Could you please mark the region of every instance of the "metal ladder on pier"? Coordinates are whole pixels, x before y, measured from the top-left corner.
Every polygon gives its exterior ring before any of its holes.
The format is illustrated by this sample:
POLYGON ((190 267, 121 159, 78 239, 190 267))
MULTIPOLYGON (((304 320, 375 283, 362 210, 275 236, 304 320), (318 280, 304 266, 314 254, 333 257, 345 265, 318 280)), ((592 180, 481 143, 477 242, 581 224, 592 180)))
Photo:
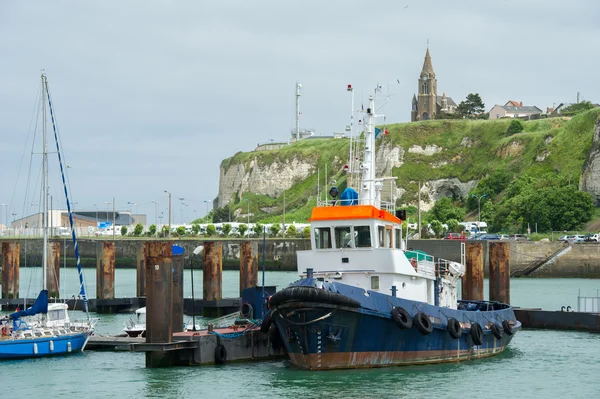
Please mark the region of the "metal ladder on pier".
POLYGON ((522 277, 531 275, 534 272, 554 259, 558 257, 568 250, 570 247, 566 242, 562 246, 553 252, 553 253, 546 257, 537 259, 530 264, 524 269, 512 271, 510 275, 512 277, 522 277))

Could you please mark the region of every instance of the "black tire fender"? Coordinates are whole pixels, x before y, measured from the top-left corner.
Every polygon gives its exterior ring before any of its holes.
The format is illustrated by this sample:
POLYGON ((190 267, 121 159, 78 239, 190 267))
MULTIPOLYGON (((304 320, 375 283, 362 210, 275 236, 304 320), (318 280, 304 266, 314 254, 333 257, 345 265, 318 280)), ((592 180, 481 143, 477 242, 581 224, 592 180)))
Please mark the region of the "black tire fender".
POLYGON ((263 333, 268 333, 269 330, 272 323, 272 313, 270 312, 268 312, 264 317, 261 323, 260 330, 263 333))
POLYGON ((289 287, 275 293, 268 302, 272 309, 286 302, 313 302, 352 307, 360 307, 360 303, 359 301, 341 294, 327 290, 311 286, 296 286, 292 287, 289 287))
POLYGON ((217 364, 224 364, 227 358, 227 351, 225 347, 220 343, 218 343, 215 349, 214 357, 216 365, 217 364))
POLYGON ((493 323, 490 328, 494 337, 498 339, 502 339, 504 335, 504 331, 503 330, 498 324, 494 323, 493 323))
POLYGON ((424 312, 418 312, 413 318, 413 325, 415 325, 417 329, 421 334, 426 335, 430 334, 433 330, 433 326, 430 319, 429 318, 424 312))
POLYGON ((394 307, 391 312, 392 319, 397 326, 401 329, 409 329, 412 327, 413 323, 409 313, 405 309, 401 307, 394 307))
POLYGON ((502 325, 504 332, 508 335, 513 335, 514 331, 512 326, 508 320, 504 320, 503 322, 502 320, 502 325))
POLYGON ((462 333, 462 327, 457 319, 453 318, 449 318, 448 321, 447 326, 447 330, 449 334, 452 338, 457 339, 461 337, 462 333))
POLYGON ((252 305, 246 302, 247 303, 243 303, 241 307, 240 312, 241 317, 247 319, 251 319, 253 316, 253 309, 252 305))
POLYGON ((472 323, 471 326, 470 334, 473 342, 476 346, 479 346, 483 344, 483 330, 480 324, 478 323, 472 323))

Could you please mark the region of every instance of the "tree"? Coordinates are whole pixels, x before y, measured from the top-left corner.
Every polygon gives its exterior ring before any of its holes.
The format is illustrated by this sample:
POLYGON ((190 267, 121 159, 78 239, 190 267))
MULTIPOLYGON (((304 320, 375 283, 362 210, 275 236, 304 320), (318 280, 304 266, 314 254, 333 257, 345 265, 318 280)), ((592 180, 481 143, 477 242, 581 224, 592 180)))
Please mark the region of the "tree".
POLYGON ((232 230, 232 225, 228 223, 224 223, 222 227, 222 233, 224 237, 228 237, 232 230))
POLYGON ((450 219, 446 221, 446 223, 448 226, 448 230, 451 232, 459 232, 458 230, 458 226, 460 226, 458 220, 454 219, 450 219))
POLYGON ((206 236, 210 237, 216 235, 216 229, 214 225, 215 224, 209 224, 206 229, 206 236))
POLYGON ((307 226, 303 229, 302 233, 302 237, 305 238, 309 238, 310 236, 310 228, 311 227, 307 226))
POLYGON ((262 224, 258 223, 256 223, 253 228, 253 230, 254 234, 258 236, 262 236, 264 228, 262 224))
POLYGON ((222 208, 218 208, 213 211, 212 220, 213 223, 217 223, 228 222, 230 219, 229 207, 224 207, 222 208))
POLYGON ((124 224, 121 228, 121 234, 122 236, 126 236, 127 234, 127 230, 128 232, 127 226, 124 226, 124 224))
POLYGON ((138 237, 139 236, 142 234, 143 230, 143 225, 141 223, 137 223, 135 227, 133 232, 134 236, 138 237))
POLYGON ((184 236, 186 235, 186 231, 185 226, 181 226, 177 227, 176 231, 179 236, 184 236))
POLYGON ((194 223, 193 225, 192 223, 192 232, 195 236, 199 234, 200 229, 200 225, 198 223, 194 223))
POLYGON ((295 226, 296 225, 290 225, 287 230, 286 233, 288 236, 292 237, 296 237, 297 235, 297 230, 295 226))
POLYGON ((443 197, 435 203, 431 210, 431 213, 434 218, 441 221, 448 221, 449 219, 464 220, 466 212, 464 208, 455 206, 452 201, 449 197, 443 197))
POLYGON ((160 237, 165 237, 169 235, 169 227, 165 225, 163 225, 163 227, 161 229, 160 237))
POLYGON ((506 132, 506 136, 510 136, 514 134, 522 132, 524 128, 522 122, 518 119, 513 119, 510 124, 506 132))
POLYGON ((433 220, 430 222, 430 226, 434 233, 434 234, 436 237, 440 237, 443 233, 443 227, 441 222, 437 220, 433 220))
POLYGON ((246 232, 248 231, 248 226, 245 224, 241 224, 238 226, 238 230, 239 232, 241 237, 244 237, 246 232))
POLYGON ((457 107, 455 111, 457 114, 464 118, 474 119, 481 118, 480 115, 485 113, 485 105, 482 100, 478 93, 471 93, 467 95, 466 100, 462 101, 457 107))
POLYGON ((281 229, 280 225, 277 223, 275 223, 271 225, 270 230, 271 236, 276 237, 281 229))
POLYGON ((462 117, 461 115, 456 113, 457 112, 451 113, 443 112, 443 111, 435 115, 435 119, 461 119, 462 117))
POLYGON ((156 235, 157 229, 156 225, 154 224, 153 224, 149 226, 148 232, 150 236, 152 236, 156 235))

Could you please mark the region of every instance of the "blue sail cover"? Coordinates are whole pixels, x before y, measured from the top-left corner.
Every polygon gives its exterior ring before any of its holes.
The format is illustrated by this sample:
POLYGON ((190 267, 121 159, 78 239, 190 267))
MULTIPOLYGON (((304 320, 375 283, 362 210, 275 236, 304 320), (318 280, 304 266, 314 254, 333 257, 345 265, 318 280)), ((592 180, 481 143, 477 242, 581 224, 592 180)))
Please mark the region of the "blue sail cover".
POLYGON ((350 187, 345 189, 342 193, 340 197, 339 204, 344 206, 353 205, 358 205, 358 199, 359 195, 358 195, 357 191, 350 187))
POLYGON ((33 306, 25 310, 20 311, 10 314, 10 318, 13 320, 16 320, 24 316, 31 316, 42 313, 47 313, 48 309, 48 290, 42 290, 38 296, 33 306))

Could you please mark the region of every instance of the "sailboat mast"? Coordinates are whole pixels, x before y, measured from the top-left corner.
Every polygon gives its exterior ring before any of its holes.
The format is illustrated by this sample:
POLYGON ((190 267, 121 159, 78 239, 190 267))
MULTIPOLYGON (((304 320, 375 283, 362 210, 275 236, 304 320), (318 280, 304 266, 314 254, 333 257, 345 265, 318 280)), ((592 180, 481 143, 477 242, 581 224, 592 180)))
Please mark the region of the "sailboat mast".
POLYGON ((42 266, 43 290, 47 289, 47 280, 46 271, 47 267, 48 237, 47 225, 48 219, 48 193, 47 180, 48 172, 46 132, 46 101, 45 103, 46 95, 46 77, 43 72, 41 76, 42 82, 42 126, 43 134, 42 155, 43 153, 42 178, 43 216, 42 217, 43 221, 42 225, 43 233, 43 243, 42 266))
POLYGON ((360 204, 365 205, 375 205, 375 160, 374 156, 375 146, 374 128, 375 108, 374 96, 369 96, 369 105, 365 119, 364 141, 365 141, 364 155, 362 167, 362 185, 360 193, 360 204))

